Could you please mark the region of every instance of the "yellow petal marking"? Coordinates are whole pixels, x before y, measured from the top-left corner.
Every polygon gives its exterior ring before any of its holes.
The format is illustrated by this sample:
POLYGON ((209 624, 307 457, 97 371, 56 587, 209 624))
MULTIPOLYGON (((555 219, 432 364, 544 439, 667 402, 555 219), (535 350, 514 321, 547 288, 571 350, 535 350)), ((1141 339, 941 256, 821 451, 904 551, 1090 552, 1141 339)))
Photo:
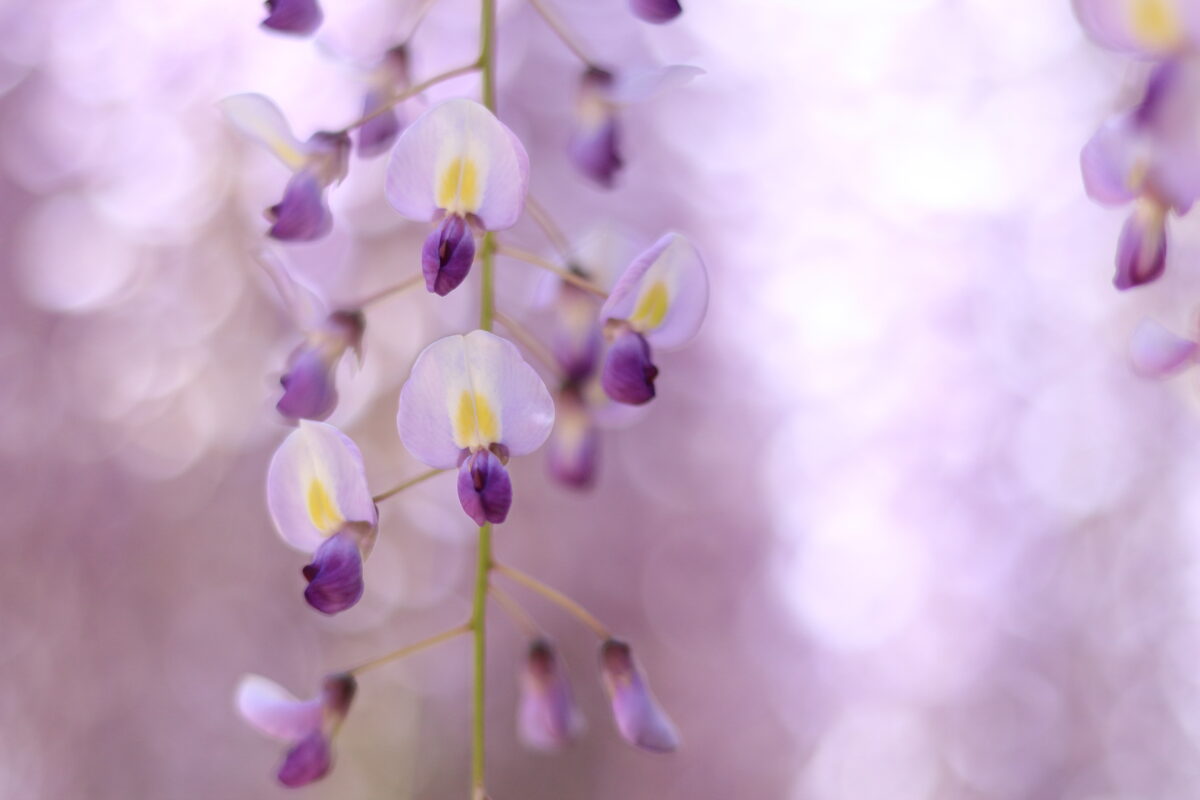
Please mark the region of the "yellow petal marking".
POLYGON ((458 447, 465 448, 485 447, 500 440, 499 420, 482 394, 465 390, 461 394, 453 423, 455 442, 458 447))
POLYGON ((309 484, 306 497, 309 515, 315 527, 325 533, 333 533, 340 529, 344 521, 336 504, 323 483, 318 478, 313 478, 309 484))
POLYGON ((1132 0, 1129 10, 1130 22, 1136 37, 1146 46, 1160 50, 1174 49, 1182 43, 1183 33, 1178 13, 1172 0, 1132 0))
POLYGON ((669 304, 669 293, 666 285, 662 280, 658 280, 647 287, 641 292, 629 321, 638 331, 649 331, 659 326, 665 317, 669 304))
POLYGON ((480 203, 480 190, 478 169, 474 161, 466 157, 457 157, 452 160, 443 171, 438 182, 437 201, 439 207, 453 213, 463 214, 477 211, 480 203))

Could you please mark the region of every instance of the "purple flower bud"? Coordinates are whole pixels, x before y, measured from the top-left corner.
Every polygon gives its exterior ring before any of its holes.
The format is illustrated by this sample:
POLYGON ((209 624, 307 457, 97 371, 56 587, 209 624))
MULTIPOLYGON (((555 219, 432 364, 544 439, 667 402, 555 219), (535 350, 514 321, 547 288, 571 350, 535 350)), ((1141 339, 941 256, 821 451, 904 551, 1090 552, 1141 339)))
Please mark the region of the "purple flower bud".
POLYGON ((561 483, 577 488, 588 488, 594 481, 598 455, 599 435, 586 406, 576 389, 566 389, 559 394, 556 415, 555 427, 547 446, 547 463, 550 474, 561 483))
POLYGON ((422 268, 428 291, 444 296, 461 284, 469 272, 474 260, 475 248, 473 233, 460 215, 447 215, 426 239, 422 252, 422 268))
POLYGON ((268 11, 268 17, 260 23, 264 27, 281 32, 302 35, 312 34, 319 26, 324 18, 316 0, 266 0, 265 4, 268 11))
POLYGON ((670 21, 682 13, 682 9, 678 0, 630 0, 630 6, 634 14, 645 21, 657 24, 661 24, 670 21))
POLYGON ((652 752, 667 753, 677 749, 679 742, 674 726, 658 705, 632 656, 629 645, 611 638, 603 644, 601 650, 601 664, 603 683, 610 698, 615 721, 622 737, 632 745, 652 752))
MULTIPOLYGON (((357 151, 360 157, 369 158, 385 153, 393 143, 401 130, 401 124, 395 109, 389 109, 370 119, 359 127, 357 145, 357 151)), ((365 95, 363 107, 363 117, 369 115, 384 107, 388 101, 388 95, 378 90, 369 90, 365 95)))
POLYGON ((304 146, 308 153, 311 168, 323 186, 342 181, 348 172, 350 152, 352 148, 352 143, 348 133, 320 131, 311 136, 304 146))
POLYGON ((329 416, 336 406, 338 396, 334 382, 331 365, 319 346, 306 342, 294 351, 288 362, 288 370, 279 380, 285 392, 275 406, 280 414, 289 419, 301 419, 322 420, 329 416))
POLYGON ((1122 230, 1117 248, 1116 273, 1113 281, 1116 288, 1123 290, 1139 286, 1153 281, 1162 275, 1165 268, 1167 249, 1166 208, 1155 201, 1143 198, 1136 206, 1122 230))
POLYGON ((581 731, 583 723, 582 717, 575 704, 566 673, 551 643, 544 639, 538 639, 531 644, 521 677, 518 713, 518 735, 523 744, 533 749, 548 752, 559 750, 581 731))
POLYGON ((489 450, 478 450, 466 458, 460 467, 457 485, 460 502, 465 512, 479 525, 487 523, 504 523, 512 503, 512 485, 506 469, 497 456, 489 450))
POLYGON ((619 150, 619 133, 616 118, 610 116, 598 126, 591 129, 577 130, 571 137, 568 148, 568 156, 578 170, 601 186, 608 188, 613 187, 615 174, 623 165, 619 150))
POLYGON ((288 751, 277 775, 279 782, 290 788, 303 786, 323 778, 329 771, 331 764, 331 753, 330 742, 322 731, 314 731, 301 740, 288 751))
POLYGON ((267 217, 273 223, 267 234, 273 238, 286 241, 310 241, 327 235, 332 230, 332 217, 324 201, 323 186, 313 171, 306 169, 299 172, 288 182, 281 202, 268 209, 267 217))
POLYGON ((644 337, 635 331, 624 329, 611 346, 606 356, 601 376, 601 385, 607 395, 615 401, 632 405, 639 405, 650 401, 655 395, 654 382, 658 374, 658 368, 652 363, 650 348, 644 337))
POLYGON ((358 602, 364 591, 362 555, 357 536, 350 529, 344 529, 324 541, 314 554, 313 562, 303 568, 303 575, 309 582, 304 594, 306 601, 317 610, 329 615, 346 610, 358 602))

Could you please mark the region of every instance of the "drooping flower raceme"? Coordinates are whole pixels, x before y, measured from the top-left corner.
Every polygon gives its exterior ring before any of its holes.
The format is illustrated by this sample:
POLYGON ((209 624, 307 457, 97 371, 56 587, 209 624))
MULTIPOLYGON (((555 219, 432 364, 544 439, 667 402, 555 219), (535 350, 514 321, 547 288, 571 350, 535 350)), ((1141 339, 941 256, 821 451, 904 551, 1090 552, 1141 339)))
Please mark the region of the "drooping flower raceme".
POLYGON ((451 335, 429 345, 418 357, 400 393, 397 421, 401 442, 419 460, 436 469, 459 468, 458 493, 463 510, 479 525, 504 522, 512 502, 512 486, 505 466, 510 456, 529 454, 545 441, 554 423, 554 405, 546 386, 513 344, 489 332, 477 330, 465 335, 451 335))
POLYGON ((280 32, 301 35, 311 34, 318 28, 323 20, 323 14, 316 0, 265 0, 268 16, 260 23, 263 27, 280 32))
POLYGON ((267 148, 293 172, 280 202, 266 210, 267 219, 272 223, 268 233, 273 238, 289 241, 307 241, 325 236, 332 228, 332 217, 326 205, 324 194, 326 188, 346 176, 351 143, 347 133, 317 132, 303 144, 295 137, 281 111, 267 98, 258 94, 242 94, 225 98, 219 104, 229 120, 241 131, 267 148))
POLYGON ((659 371, 652 359, 651 347, 667 350, 681 347, 691 339, 699 329, 707 308, 708 296, 707 274, 698 251, 687 239, 677 233, 668 233, 633 261, 619 279, 599 313, 605 333, 612 343, 605 358, 601 379, 604 390, 615 401, 636 405, 647 402, 655 396, 655 381, 659 371))
POLYGON ((465 280, 475 256, 474 230, 497 231, 514 226, 522 212, 528 184, 528 156, 518 138, 485 107, 466 98, 454 98, 431 108, 402 133, 392 153, 387 172, 387 196, 393 207, 406 218, 438 223, 425 242, 422 253, 422 267, 428 291, 441 295, 449 293, 465 280))
POLYGON ((679 737, 672 722, 658 704, 627 643, 614 639, 610 639, 602 645, 600 656, 602 680, 610 699, 614 719, 621 736, 630 744, 649 751, 663 753, 675 751, 679 744, 679 737))
POLYGON ((1135 371, 1143 377, 1156 378, 1168 377, 1195 363, 1200 352, 1200 341, 1179 336, 1154 320, 1143 320, 1133 334, 1130 341, 1130 360, 1135 371))
POLYGON ((1156 67, 1149 80, 1144 98, 1138 106, 1107 121, 1081 151, 1081 166, 1086 190, 1091 198, 1104 205, 1121 205, 1135 200, 1135 207, 1123 229, 1118 246, 1115 286, 1123 290, 1158 279, 1165 267, 1167 248, 1166 220, 1169 209, 1181 215, 1187 212, 1200 194, 1200 63, 1192 59, 1167 61, 1156 67))
POLYGON ((356 603, 363 594, 363 560, 373 545, 378 523, 378 513, 367 484, 361 453, 356 445, 335 427, 326 423, 301 420, 297 428, 285 439, 272 458, 267 476, 267 497, 270 514, 281 537, 294 548, 313 555, 313 561, 302 570, 308 582, 304 595, 307 602, 319 611, 330 614, 345 610, 356 603))
POLYGON ((544 638, 539 638, 530 644, 520 680, 520 694, 518 704, 518 737, 526 747, 545 752, 553 752, 561 749, 583 731, 584 725, 583 717, 575 703, 563 664, 552 644, 544 638))
POLYGON ((318 696, 308 700, 300 700, 271 680, 257 675, 247 675, 242 678, 236 691, 236 704, 241 717, 263 734, 292 743, 276 776, 284 786, 297 787, 314 782, 327 774, 332 764, 332 739, 348 711, 357 689, 356 679, 350 674, 342 673, 327 677, 318 696))
POLYGON ((1079 21, 1091 38, 1102 47, 1140 57, 1159 58, 1170 56, 1194 45, 1200 26, 1200 7, 1192 0, 1072 0, 1079 21))

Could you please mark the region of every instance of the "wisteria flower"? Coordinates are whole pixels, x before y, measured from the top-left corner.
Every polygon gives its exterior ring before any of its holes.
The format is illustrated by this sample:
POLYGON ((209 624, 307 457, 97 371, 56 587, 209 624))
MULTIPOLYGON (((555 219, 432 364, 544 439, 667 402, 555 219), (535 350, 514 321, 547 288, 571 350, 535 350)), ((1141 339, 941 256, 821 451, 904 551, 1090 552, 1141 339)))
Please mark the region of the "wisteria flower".
POLYGON ((667 23, 683 13, 679 0, 630 0, 630 6, 634 14, 645 21, 657 24, 667 23))
POLYGON ((357 689, 356 679, 350 674, 342 673, 327 677, 318 696, 308 700, 300 700, 271 680, 257 675, 246 675, 241 679, 236 692, 236 705, 241 716, 252 726, 268 736, 289 742, 291 745, 277 774, 278 779, 284 786, 297 787, 317 781, 327 774, 332 764, 332 740, 348 711, 357 689))
POLYGON ((1121 290, 1148 283, 1163 274, 1167 253, 1167 213, 1172 209, 1179 215, 1187 212, 1200 194, 1200 65, 1195 62, 1169 61, 1157 67, 1150 77, 1144 98, 1138 106, 1107 121, 1081 151, 1081 165, 1085 187, 1090 197, 1103 205, 1120 205, 1136 200, 1136 205, 1121 234, 1114 283, 1121 290))
POLYGON ((520 695, 518 703, 518 736, 522 743, 532 749, 547 752, 560 750, 583 730, 584 724, 583 716, 576 705, 563 664, 552 644, 547 639, 537 639, 529 646, 520 680, 520 695))
POLYGON ((679 738, 674 726, 655 699, 641 670, 634 659, 629 644, 611 638, 603 644, 601 650, 601 667, 603 683, 610 699, 614 719, 621 735, 630 744, 645 750, 662 753, 671 752, 678 748, 679 738))
POLYGON ((307 35, 315 32, 323 20, 323 14, 316 0, 266 0, 265 5, 269 14, 261 23, 262 27, 281 32, 300 35, 307 35))
POLYGON ((661 349, 678 348, 687 343, 699 329, 707 309, 708 295, 707 274, 699 253, 689 241, 679 234, 669 233, 633 261, 621 276, 599 314, 606 334, 612 342, 605 359, 601 379, 604 390, 614 401, 636 405, 647 402, 655 396, 655 381, 659 372, 652 359, 651 346, 661 349))
POLYGON ((317 132, 302 144, 294 135, 281 111, 267 98, 258 94, 242 94, 225 98, 219 104, 229 120, 242 132, 267 148, 294 173, 279 203, 266 210, 266 218, 272 223, 267 235, 280 240, 291 241, 306 241, 324 237, 332 228, 332 217, 326 204, 324 194, 327 187, 346 176, 351 142, 346 133, 317 132))
POLYGON ((439 222, 425 242, 422 252, 422 267, 428 291, 444 296, 461 284, 469 272, 475 256, 474 229, 486 231, 505 230, 516 223, 522 212, 528 184, 528 156, 518 138, 485 107, 466 98, 454 98, 429 109, 402 133, 392 153, 387 172, 387 196, 393 207, 406 218, 439 222))
POLYGON ((1130 341, 1130 357, 1133 368, 1140 376, 1154 378, 1164 378, 1177 373, 1195 363, 1200 352, 1200 344, 1197 340, 1178 336, 1161 324, 1152 320, 1143 320, 1133 334, 1130 341))
POLYGON ((357 151, 360 157, 371 158, 386 152, 392 145, 401 131, 402 125, 398 110, 391 105, 391 99, 397 91, 409 83, 408 50, 402 45, 389 49, 380 62, 367 76, 368 85, 363 104, 363 118, 370 117, 358 128, 357 141, 357 151))
POLYGON ((704 71, 694 67, 679 64, 641 72, 616 74, 604 69, 589 67, 582 76, 577 97, 575 125, 568 144, 568 156, 576 168, 584 175, 605 188, 611 188, 623 163, 618 113, 624 106, 644 101, 662 91, 684 85, 704 71))
POLYGON ((357 446, 335 427, 326 423, 302 420, 276 451, 270 464, 267 480, 268 507, 277 530, 285 542, 299 550, 313 555, 313 561, 302 570, 308 582, 304 595, 310 605, 326 614, 338 613, 354 605, 363 594, 363 561, 373 545, 378 523, 378 513, 368 487, 361 454, 357 446))
POLYGON ((459 468, 458 493, 463 510, 479 525, 504 522, 512 503, 512 486, 505 466, 510 456, 529 454, 545 441, 554 423, 554 407, 549 392, 535 370, 523 360, 515 345, 486 331, 477 330, 465 335, 451 335, 429 345, 418 357, 401 391, 397 423, 402 443, 419 460, 436 469, 459 468))
POLYGON ((1200 10, 1192 0, 1073 0, 1075 12, 1086 33, 1100 46, 1116 51, 1142 57, 1159 58, 1174 54, 1194 44, 1200 20, 1200 10))

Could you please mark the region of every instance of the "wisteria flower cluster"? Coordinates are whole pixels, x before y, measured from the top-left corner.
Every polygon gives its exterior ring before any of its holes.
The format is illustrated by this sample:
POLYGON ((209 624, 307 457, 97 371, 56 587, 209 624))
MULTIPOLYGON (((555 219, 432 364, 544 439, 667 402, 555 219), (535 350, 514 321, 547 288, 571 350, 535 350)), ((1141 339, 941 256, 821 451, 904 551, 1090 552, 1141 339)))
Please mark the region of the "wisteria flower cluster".
MULTIPOLYGON (((385 200, 404 219, 427 227, 424 245, 412 257, 421 270, 355 305, 335 308, 295 273, 280 250, 265 246, 258 256, 297 328, 298 342, 285 363, 276 410, 293 428, 278 447, 267 470, 267 506, 280 537, 310 560, 302 571, 304 600, 322 614, 339 614, 353 608, 364 594, 364 564, 381 534, 378 504, 439 473, 457 469, 457 503, 479 529, 475 590, 470 618, 448 630, 323 679, 316 697, 300 700, 264 677, 246 676, 236 691, 237 707, 249 724, 289 745, 277 778, 288 787, 321 779, 332 766, 333 739, 347 719, 360 677, 373 668, 465 634, 474 639, 472 797, 486 797, 483 730, 486 609, 490 598, 514 618, 531 639, 520 680, 518 729, 522 742, 537 750, 559 750, 583 731, 563 660, 531 616, 492 580, 499 575, 542 595, 580 619, 601 641, 597 663, 619 734, 634 746, 654 752, 673 752, 680 739, 655 698, 630 645, 569 597, 493 556, 493 526, 505 523, 519 495, 508 469, 511 458, 530 455, 548 441, 548 472, 567 486, 586 487, 595 483, 599 427, 622 415, 613 409, 647 405, 656 395, 661 355, 686 344, 703 323, 709 286, 701 254, 686 236, 668 231, 630 262, 608 291, 548 213, 529 194, 530 158, 523 144, 497 114, 495 78, 496 0, 481 0, 479 56, 470 63, 413 84, 409 75, 410 41, 394 42, 371 71, 359 121, 300 140, 270 98, 251 94, 225 98, 220 107, 235 127, 274 154, 292 172, 279 201, 266 210, 266 237, 285 243, 324 238, 335 224, 326 197, 350 170, 352 152, 365 159, 388 153, 385 200), (478 329, 447 336, 422 347, 399 394, 396 420, 399 442, 429 470, 381 493, 371 492, 361 451, 350 436, 325 421, 338 407, 337 367, 350 350, 361 360, 370 306, 421 283, 432 295, 447 296, 475 275, 481 295, 478 329), (495 305, 494 259, 499 255, 546 269, 554 281, 548 344, 495 305), (449 98, 409 122, 400 106, 436 84, 469 73, 480 77, 480 96, 449 98), (527 215, 544 231, 556 254, 551 258, 522 250, 497 237, 527 215), (493 332, 501 322, 512 341, 493 332), (537 369, 522 352, 540 359, 537 369)), ((699 70, 676 65, 635 76, 595 65, 543 0, 528 1, 582 62, 576 131, 564 147, 584 180, 611 187, 622 166, 619 109, 693 77, 699 70)), ((316 0, 268 0, 264 28, 301 38, 319 30, 324 17, 316 0)), ((663 24, 682 13, 677 0, 630 0, 629 9, 644 21, 663 24)))

